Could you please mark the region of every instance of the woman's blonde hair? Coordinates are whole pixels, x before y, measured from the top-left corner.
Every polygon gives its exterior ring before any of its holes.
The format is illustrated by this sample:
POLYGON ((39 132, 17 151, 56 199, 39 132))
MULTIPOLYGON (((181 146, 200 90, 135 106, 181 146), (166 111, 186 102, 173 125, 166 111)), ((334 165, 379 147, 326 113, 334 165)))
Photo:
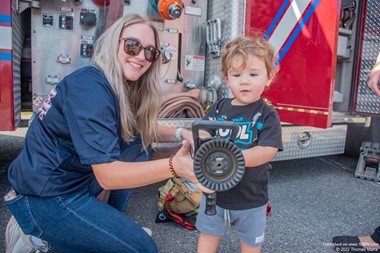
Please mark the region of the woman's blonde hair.
POLYGON ((136 14, 130 14, 119 19, 102 34, 96 41, 94 53, 92 59, 92 63, 100 68, 103 72, 115 93, 119 101, 121 117, 121 135, 124 141, 131 141, 139 133, 141 136, 144 149, 153 142, 157 140, 157 116, 159 112, 160 105, 159 78, 159 73, 160 61, 158 58, 143 75, 137 81, 126 81, 123 76, 122 67, 117 57, 120 40, 123 29, 134 24, 145 24, 151 27, 155 36, 155 44, 156 48, 160 48, 159 38, 156 28, 147 20, 136 14))
POLYGON ((264 61, 268 75, 268 77, 274 79, 280 69, 277 63, 277 55, 273 47, 268 42, 258 35, 253 37, 241 36, 237 37, 227 43, 223 51, 221 58, 222 63, 221 67, 221 71, 224 76, 227 76, 227 71, 231 68, 232 62, 237 57, 242 57, 241 66, 238 67, 242 69, 245 68, 249 56, 255 56, 264 61))

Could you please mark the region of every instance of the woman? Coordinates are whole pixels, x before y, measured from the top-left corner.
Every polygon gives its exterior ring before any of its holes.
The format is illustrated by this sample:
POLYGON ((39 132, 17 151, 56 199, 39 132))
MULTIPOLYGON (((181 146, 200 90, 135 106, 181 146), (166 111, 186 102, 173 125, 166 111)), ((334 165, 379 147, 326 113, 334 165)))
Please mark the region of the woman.
POLYGON ((189 151, 192 137, 191 132, 181 129, 168 128, 157 124, 157 116, 160 105, 159 97, 159 39, 156 29, 148 21, 137 15, 124 16, 117 21, 97 39, 91 65, 77 70, 64 78, 51 92, 28 129, 23 150, 10 166, 8 175, 12 190, 4 197, 15 219, 11 219, 7 229, 8 250, 16 253, 18 248, 26 247, 25 241, 31 245, 31 249, 47 250, 47 248, 61 252, 157 252, 156 244, 140 226, 123 214, 129 193, 129 188, 139 187, 162 181, 174 176, 180 176, 195 182, 196 178, 193 172, 193 163, 189 151), (157 141, 174 141, 184 139, 182 148, 173 156, 168 159, 149 161, 150 147, 151 143, 157 141), (108 204, 95 198, 103 189, 112 190, 108 204), (20 236, 9 235, 8 231, 18 231, 20 236))

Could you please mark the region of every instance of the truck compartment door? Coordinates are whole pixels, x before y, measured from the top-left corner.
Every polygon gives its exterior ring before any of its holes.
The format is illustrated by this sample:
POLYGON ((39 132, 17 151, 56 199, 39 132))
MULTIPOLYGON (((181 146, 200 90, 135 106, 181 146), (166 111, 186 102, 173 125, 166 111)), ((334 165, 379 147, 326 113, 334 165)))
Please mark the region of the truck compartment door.
POLYGON ((12 40, 12 1, 5 1, 1 0, 0 15, 0 32, 1 36, 0 45, 0 109, 0 131, 10 131, 15 129, 14 104, 14 96, 13 73, 13 64, 12 57, 13 59, 12 40))
POLYGON ((331 119, 336 69, 339 22, 340 1, 320 0, 272 0, 270 1, 246 1, 247 6, 245 34, 249 35, 259 31, 264 31, 267 38, 278 52, 280 69, 279 75, 268 91, 263 94, 280 114, 281 121, 295 124, 326 128, 331 126, 331 119))
POLYGON ((354 80, 356 84, 355 87, 353 112, 358 114, 365 115, 380 115, 380 98, 375 95, 369 87, 367 83, 370 72, 380 51, 380 31, 379 27, 380 19, 379 1, 374 0, 363 1, 360 16, 358 31, 359 29, 359 47, 357 47, 356 68, 354 80))

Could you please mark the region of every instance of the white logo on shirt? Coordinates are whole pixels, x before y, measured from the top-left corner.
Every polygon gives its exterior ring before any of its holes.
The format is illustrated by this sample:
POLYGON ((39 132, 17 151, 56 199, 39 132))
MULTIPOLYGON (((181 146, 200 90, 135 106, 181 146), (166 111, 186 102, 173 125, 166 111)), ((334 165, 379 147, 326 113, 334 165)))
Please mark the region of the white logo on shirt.
POLYGON ((42 105, 40 109, 39 119, 42 120, 43 120, 44 115, 46 115, 48 111, 51 107, 52 106, 51 99, 56 96, 57 92, 55 88, 53 88, 49 94, 47 100, 46 98, 42 105))

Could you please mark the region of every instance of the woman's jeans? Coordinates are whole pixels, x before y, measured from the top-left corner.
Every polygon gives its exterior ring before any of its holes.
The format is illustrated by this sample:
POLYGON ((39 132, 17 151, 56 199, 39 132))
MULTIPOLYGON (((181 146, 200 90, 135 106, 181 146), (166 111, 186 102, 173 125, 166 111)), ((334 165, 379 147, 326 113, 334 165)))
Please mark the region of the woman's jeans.
POLYGON ((157 252, 156 244, 148 234, 136 223, 121 212, 108 204, 101 201, 94 196, 90 195, 87 189, 82 191, 62 197, 44 198, 19 195, 14 199, 6 202, 25 234, 33 235, 42 239, 48 241, 50 249, 60 252, 68 253, 81 252, 104 252, 109 253, 134 252, 138 253, 143 252, 157 252))
MULTIPOLYGON (((47 241, 50 249, 60 252, 68 253, 91 252, 102 252, 111 253, 134 252, 139 253, 144 252, 157 252, 157 248, 155 243, 149 235, 137 224, 125 215, 124 211, 129 197, 132 190, 128 189, 112 191, 109 198, 108 203, 100 201, 97 196, 102 190, 96 181, 94 181, 81 191, 61 196, 46 198, 19 195, 6 203, 25 234, 33 235, 47 241)), ((129 146, 124 152, 123 161, 140 161, 147 160, 150 154, 138 152, 129 146)))

